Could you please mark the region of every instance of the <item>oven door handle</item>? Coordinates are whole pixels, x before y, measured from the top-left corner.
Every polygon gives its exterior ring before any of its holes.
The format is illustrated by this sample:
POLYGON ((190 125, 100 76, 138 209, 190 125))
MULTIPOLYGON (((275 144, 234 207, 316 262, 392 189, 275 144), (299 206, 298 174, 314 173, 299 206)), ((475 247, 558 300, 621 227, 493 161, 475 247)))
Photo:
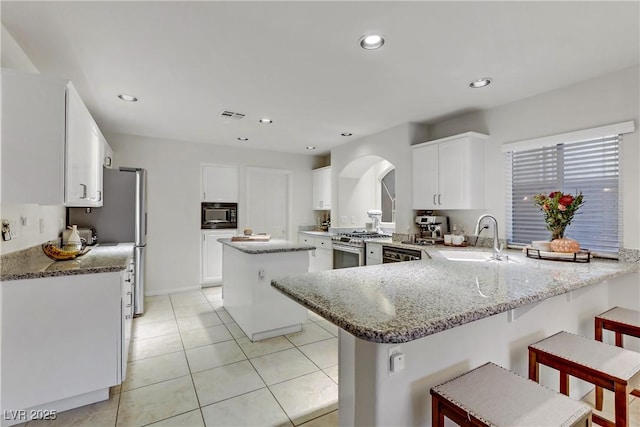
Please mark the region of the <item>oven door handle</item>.
POLYGON ((362 248, 352 247, 353 246, 342 245, 334 243, 332 246, 332 249, 341 251, 360 255, 362 250, 362 248))

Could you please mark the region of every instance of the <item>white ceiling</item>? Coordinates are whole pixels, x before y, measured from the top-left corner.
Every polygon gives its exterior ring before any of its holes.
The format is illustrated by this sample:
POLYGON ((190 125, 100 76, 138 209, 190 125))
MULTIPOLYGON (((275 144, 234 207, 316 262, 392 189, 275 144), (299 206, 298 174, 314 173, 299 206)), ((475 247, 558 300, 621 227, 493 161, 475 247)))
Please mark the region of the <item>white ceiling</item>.
POLYGON ((637 64, 639 60, 639 2, 535 2, 327 1, 269 2, 218 1, 26 2, 1 1, 1 22, 41 72, 72 79, 103 131, 310 154, 305 146, 318 146, 314 154, 327 153, 331 147, 407 122, 430 123, 459 113, 504 104, 637 64), (366 51, 359 47, 358 38, 368 32, 382 32, 388 41, 380 50, 366 51), (470 89, 467 82, 487 75, 495 80, 485 89, 470 89), (217 116, 224 109, 247 114, 242 120, 224 120, 217 116), (141 101, 125 104, 115 96, 122 92, 135 94, 141 101), (264 116, 275 121, 270 126, 257 123, 264 116), (354 133, 350 138, 339 136, 344 131, 354 133), (249 137, 248 142, 238 142, 237 137, 249 137))

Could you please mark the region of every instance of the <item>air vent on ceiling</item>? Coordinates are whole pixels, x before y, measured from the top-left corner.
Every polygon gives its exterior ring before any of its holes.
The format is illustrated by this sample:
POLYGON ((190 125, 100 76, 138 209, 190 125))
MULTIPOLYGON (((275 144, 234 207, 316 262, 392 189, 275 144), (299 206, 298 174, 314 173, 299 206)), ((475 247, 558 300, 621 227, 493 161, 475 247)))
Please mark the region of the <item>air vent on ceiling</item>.
POLYGON ((222 118, 229 119, 234 119, 238 120, 244 118, 245 114, 235 112, 226 110, 223 110, 220 114, 221 119, 222 118))

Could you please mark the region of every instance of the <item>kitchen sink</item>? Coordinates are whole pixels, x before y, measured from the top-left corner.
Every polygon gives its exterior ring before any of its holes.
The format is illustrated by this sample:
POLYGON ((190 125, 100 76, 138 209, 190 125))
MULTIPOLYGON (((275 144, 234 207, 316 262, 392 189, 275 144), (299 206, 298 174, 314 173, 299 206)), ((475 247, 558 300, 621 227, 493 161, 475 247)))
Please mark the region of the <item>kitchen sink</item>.
POLYGON ((455 261, 486 262, 484 261, 507 262, 512 263, 517 261, 508 256, 503 255, 502 259, 497 261, 492 259, 492 252, 484 251, 475 251, 453 250, 439 250, 440 254, 448 260, 455 261))
POLYGON ((483 251, 472 251, 440 250, 440 254, 449 260, 456 261, 487 261, 491 259, 492 253, 483 251))

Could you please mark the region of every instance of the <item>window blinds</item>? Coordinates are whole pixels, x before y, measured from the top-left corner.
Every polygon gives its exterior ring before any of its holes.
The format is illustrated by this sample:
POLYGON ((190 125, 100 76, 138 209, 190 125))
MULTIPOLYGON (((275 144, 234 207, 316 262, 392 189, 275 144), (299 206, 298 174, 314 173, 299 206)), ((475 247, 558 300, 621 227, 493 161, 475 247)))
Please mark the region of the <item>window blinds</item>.
POLYGON ((509 243, 518 244, 529 244, 534 240, 550 240, 550 232, 546 229, 543 214, 533 202, 533 195, 540 193, 549 193, 557 190, 575 195, 578 191, 582 191, 585 201, 566 230, 565 235, 580 242, 582 247, 598 252, 617 255, 621 238, 621 210, 618 187, 619 169, 619 144, 622 134, 568 143, 536 148, 523 151, 506 153, 507 187, 507 238, 509 243))

